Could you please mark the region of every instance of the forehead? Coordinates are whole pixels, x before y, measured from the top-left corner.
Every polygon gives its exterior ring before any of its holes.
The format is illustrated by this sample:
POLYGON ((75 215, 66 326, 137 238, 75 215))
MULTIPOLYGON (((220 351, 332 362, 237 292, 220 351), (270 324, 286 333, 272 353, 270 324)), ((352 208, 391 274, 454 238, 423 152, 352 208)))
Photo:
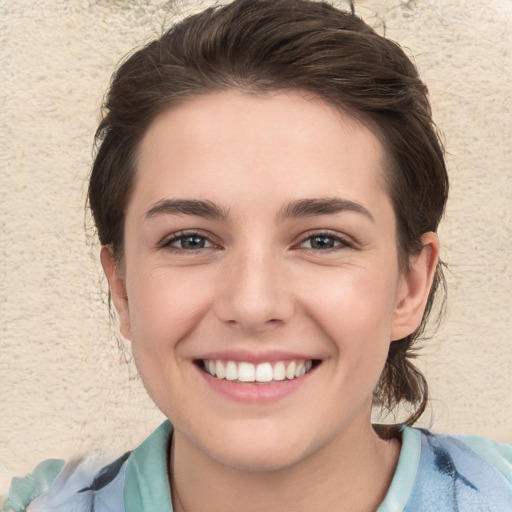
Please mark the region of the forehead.
POLYGON ((231 90, 196 97, 173 107, 159 116, 151 125, 143 140, 138 157, 136 195, 148 204, 159 200, 165 194, 194 198, 201 197, 232 203, 238 198, 257 196, 271 198, 321 197, 354 195, 369 202, 384 191, 385 154, 381 143, 373 132, 352 116, 316 98, 293 92, 255 95, 231 90))

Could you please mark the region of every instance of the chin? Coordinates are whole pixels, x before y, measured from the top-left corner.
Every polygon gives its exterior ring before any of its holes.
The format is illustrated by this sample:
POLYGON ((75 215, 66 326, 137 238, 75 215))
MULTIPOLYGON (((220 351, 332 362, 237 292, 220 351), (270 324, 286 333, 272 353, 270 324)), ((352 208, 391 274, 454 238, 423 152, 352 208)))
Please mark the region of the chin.
POLYGON ((209 456, 217 463, 237 471, 248 472, 276 472, 291 467, 307 457, 310 448, 303 443, 307 436, 286 436, 281 432, 274 436, 266 435, 263 428, 251 435, 246 431, 240 436, 240 432, 231 432, 231 435, 226 436, 226 440, 218 445, 217 451, 211 444, 208 448, 209 456))
POLYGON ((262 473, 277 472, 288 468, 294 465, 302 459, 295 453, 287 453, 284 451, 269 450, 261 449, 261 446, 256 446, 252 449, 238 450, 232 453, 223 453, 220 457, 216 458, 216 462, 235 471, 255 473, 262 473))

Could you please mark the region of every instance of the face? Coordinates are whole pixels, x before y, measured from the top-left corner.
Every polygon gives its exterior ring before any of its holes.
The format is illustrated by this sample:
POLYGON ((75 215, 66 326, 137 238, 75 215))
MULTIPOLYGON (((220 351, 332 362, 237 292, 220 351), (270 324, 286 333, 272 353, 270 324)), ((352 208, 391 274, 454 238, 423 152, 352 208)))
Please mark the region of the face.
POLYGON ((322 102, 293 93, 256 96, 230 90, 193 99, 162 114, 150 127, 140 149, 135 187, 126 212, 124 262, 122 272, 114 267, 106 250, 102 256, 120 318, 122 334, 131 340, 137 368, 151 398, 175 426, 176 435, 202 456, 231 467, 257 470, 285 468, 327 447, 354 432, 369 429, 373 390, 384 366, 390 341, 411 333, 422 314, 413 318, 409 304, 418 287, 399 272, 393 208, 384 184, 384 150, 375 135, 356 120, 322 102))

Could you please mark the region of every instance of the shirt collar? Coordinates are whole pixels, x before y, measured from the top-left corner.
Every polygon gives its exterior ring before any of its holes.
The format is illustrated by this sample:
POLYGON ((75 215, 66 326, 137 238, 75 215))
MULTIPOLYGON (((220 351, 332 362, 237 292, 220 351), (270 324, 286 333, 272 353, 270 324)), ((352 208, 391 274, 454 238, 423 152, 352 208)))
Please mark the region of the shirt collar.
POLYGON ((168 475, 168 461, 169 445, 172 434, 172 424, 166 421, 133 451, 127 462, 126 475, 124 494, 125 512, 173 512, 168 475))

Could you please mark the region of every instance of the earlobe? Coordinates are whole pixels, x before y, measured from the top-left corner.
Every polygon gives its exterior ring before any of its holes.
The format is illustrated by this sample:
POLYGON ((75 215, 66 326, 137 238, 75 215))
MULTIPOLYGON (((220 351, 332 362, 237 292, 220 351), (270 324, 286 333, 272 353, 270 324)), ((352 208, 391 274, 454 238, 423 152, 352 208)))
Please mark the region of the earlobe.
POLYGON ((104 272, 109 284, 110 295, 119 318, 119 326, 121 334, 127 339, 130 339, 130 326, 129 307, 125 281, 119 270, 118 266, 116 263, 110 246, 102 246, 100 253, 101 262, 104 272))
POLYGON ((418 255, 411 258, 409 271, 402 277, 397 296, 397 301, 391 335, 391 341, 404 338, 414 332, 421 322, 435 274, 439 257, 439 240, 437 234, 429 231, 422 236, 422 250, 418 255))

